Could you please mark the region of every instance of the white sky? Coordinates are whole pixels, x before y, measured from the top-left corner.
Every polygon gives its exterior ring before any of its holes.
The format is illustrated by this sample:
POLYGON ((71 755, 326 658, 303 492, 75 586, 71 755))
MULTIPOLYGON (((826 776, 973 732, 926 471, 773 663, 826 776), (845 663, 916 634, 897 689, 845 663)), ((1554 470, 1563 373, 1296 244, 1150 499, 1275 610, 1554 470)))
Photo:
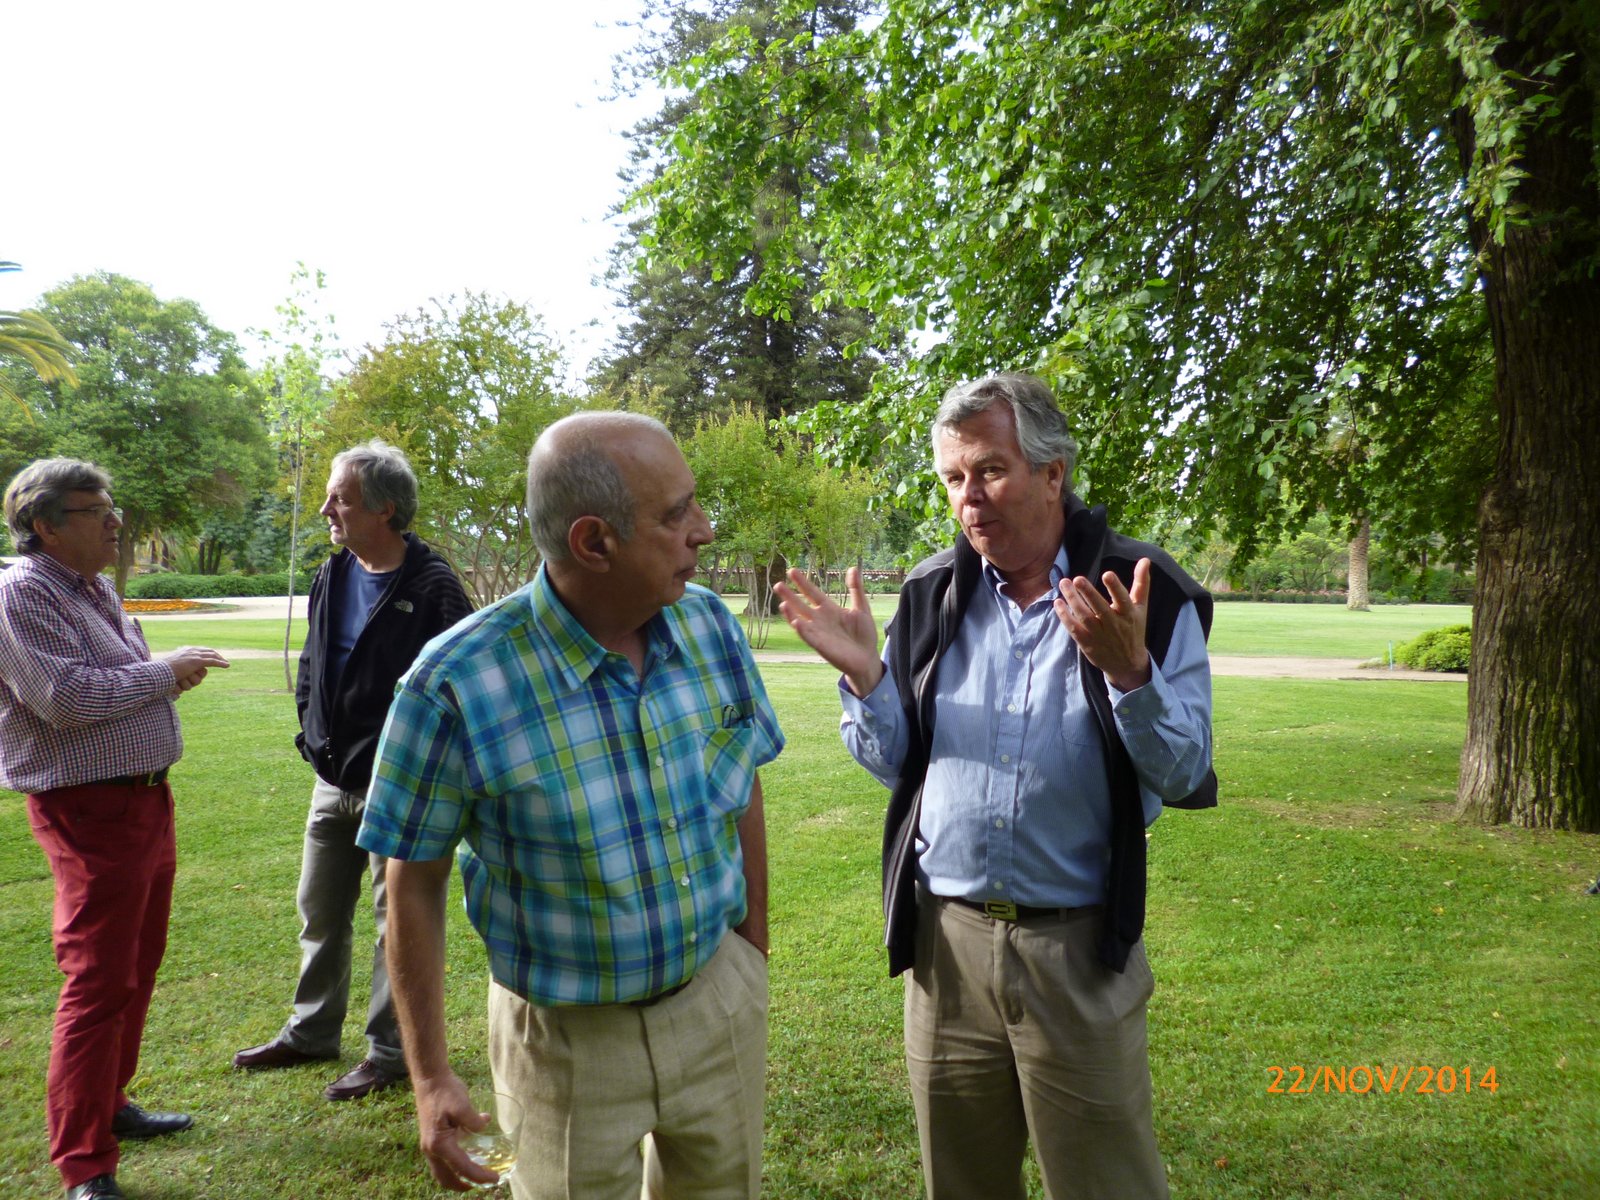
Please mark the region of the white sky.
POLYGON ((0 19, 0 111, 7 115, 0 169, 0 259, 21 263, 23 272, 0 274, 0 309, 23 308, 70 276, 106 269, 146 282, 164 299, 190 297, 260 361, 246 328, 273 328, 297 260, 326 272, 325 302, 347 351, 381 339, 384 322, 437 296, 482 290, 529 304, 566 348, 574 375, 606 346, 615 322, 610 293, 597 282, 618 232, 608 213, 620 197, 626 131, 656 103, 608 101, 612 58, 636 39, 620 22, 634 19, 649 0, 451 0, 423 5, 406 0, 277 0, 273 4, 178 0, 9 0, 0 19))

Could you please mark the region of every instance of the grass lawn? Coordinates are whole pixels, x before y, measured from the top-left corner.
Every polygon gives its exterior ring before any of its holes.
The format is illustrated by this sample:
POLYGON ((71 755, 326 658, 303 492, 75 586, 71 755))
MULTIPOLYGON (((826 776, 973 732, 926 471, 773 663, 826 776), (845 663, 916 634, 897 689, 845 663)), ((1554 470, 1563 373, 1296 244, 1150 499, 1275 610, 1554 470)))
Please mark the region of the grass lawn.
MULTIPOLYGON (((1589 1197, 1600 1193, 1599 899, 1582 894, 1600 863, 1600 838, 1459 826, 1448 814, 1464 727, 1465 689, 1426 684, 1216 679, 1216 754, 1224 805, 1211 813, 1167 813, 1152 831, 1147 942, 1159 984, 1149 1012, 1158 1132, 1175 1197, 1589 1197), (1388 1094, 1353 1068, 1400 1072, 1388 1094), (1348 1091, 1331 1090, 1322 1067, 1343 1075, 1348 1091)), ((297 966, 293 899, 310 775, 293 750, 294 711, 275 661, 242 661, 181 700, 188 752, 173 775, 180 810, 180 866, 171 941, 152 1012, 137 1097, 198 1114, 194 1131, 126 1149, 120 1179, 141 1198, 244 1200, 438 1197, 418 1165, 409 1096, 391 1092, 361 1103, 327 1104, 320 1088, 363 1054, 357 1019, 347 1022, 343 1063, 250 1076, 230 1070, 232 1052, 270 1037, 285 1017, 297 966)), ((765 1194, 780 1200, 902 1198, 919 1194, 916 1141, 900 1051, 900 985, 885 978, 876 890, 883 790, 850 762, 837 740, 833 672, 822 665, 777 663, 762 668, 790 741, 766 775, 773 876, 772 1011, 765 1194)), ((43 1075, 58 977, 49 952, 50 882, 18 797, 0 792, 0 1074, 0 1197, 59 1196, 43 1135, 43 1075)), ((470 1082, 485 1082, 484 955, 456 903, 451 913, 449 1019, 458 1068, 470 1082)), ((365 1011, 360 954, 351 1011, 365 1011)), ((370 919, 360 919, 357 943, 370 943, 370 919)))
MULTIPOLYGON (((219 648, 282 651, 284 644, 284 623, 282 619, 241 618, 237 619, 196 619, 179 616, 141 616, 141 627, 152 650, 158 653, 185 645, 201 645, 219 648)), ((297 654, 307 633, 304 619, 295 621, 291 634, 291 651, 297 654)))
MULTIPOLYGON (((1214 654, 1248 656, 1290 656, 1369 659, 1385 657, 1391 643, 1397 645, 1426 631, 1471 622, 1469 605, 1380 605, 1365 613, 1351 612, 1339 605, 1230 602, 1217 605, 1209 647, 1214 654)), ((282 650, 284 640, 283 621, 274 619, 200 620, 180 616, 146 617, 141 622, 153 650, 162 651, 189 644, 238 649, 282 650)), ((767 653, 812 654, 780 618, 768 625, 768 637, 761 649, 767 653)), ((893 616, 896 600, 895 596, 874 596, 869 599, 881 628, 893 616)), ((292 634, 292 649, 297 653, 305 634, 305 621, 297 621, 292 634)), ((724 597, 733 612, 742 613, 747 601, 742 594, 724 597)))

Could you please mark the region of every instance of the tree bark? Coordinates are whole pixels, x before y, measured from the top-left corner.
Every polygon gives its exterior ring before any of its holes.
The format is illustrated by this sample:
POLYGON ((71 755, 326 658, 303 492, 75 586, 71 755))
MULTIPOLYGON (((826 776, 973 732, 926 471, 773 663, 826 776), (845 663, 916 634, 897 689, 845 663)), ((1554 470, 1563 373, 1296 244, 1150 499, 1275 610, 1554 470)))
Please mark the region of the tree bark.
MULTIPOLYGON (((1508 228, 1503 245, 1497 244, 1475 215, 1471 232, 1484 264, 1484 286, 1495 351, 1500 443, 1496 470, 1480 506, 1480 553, 1466 741, 1462 755, 1457 810, 1463 818, 1533 827, 1600 831, 1600 547, 1600 279, 1594 273, 1600 244, 1600 191, 1594 176, 1595 65, 1576 35, 1559 32, 1562 5, 1510 0, 1494 12, 1492 31, 1508 39, 1497 53, 1502 65, 1524 74, 1561 51, 1574 53, 1548 87, 1555 99, 1545 119, 1525 135, 1521 165, 1528 174, 1511 199, 1526 207, 1526 218, 1508 228)), ((1455 128, 1461 147, 1471 153, 1472 118, 1458 113, 1455 128)))
POLYGON ((1370 606, 1369 575, 1369 560, 1371 529, 1370 517, 1363 513, 1357 535, 1350 541, 1348 552, 1347 606, 1349 610, 1368 611, 1370 606))

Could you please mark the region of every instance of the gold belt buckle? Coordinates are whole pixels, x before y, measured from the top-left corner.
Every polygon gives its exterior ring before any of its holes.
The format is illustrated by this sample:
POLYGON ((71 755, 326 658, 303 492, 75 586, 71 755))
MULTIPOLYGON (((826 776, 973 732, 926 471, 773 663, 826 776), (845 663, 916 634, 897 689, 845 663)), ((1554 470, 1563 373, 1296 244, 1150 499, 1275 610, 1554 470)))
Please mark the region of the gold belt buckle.
POLYGON ((990 900, 986 900, 983 905, 983 910, 986 916, 995 919, 1014 922, 1018 919, 1018 911, 1017 906, 1014 902, 990 900))

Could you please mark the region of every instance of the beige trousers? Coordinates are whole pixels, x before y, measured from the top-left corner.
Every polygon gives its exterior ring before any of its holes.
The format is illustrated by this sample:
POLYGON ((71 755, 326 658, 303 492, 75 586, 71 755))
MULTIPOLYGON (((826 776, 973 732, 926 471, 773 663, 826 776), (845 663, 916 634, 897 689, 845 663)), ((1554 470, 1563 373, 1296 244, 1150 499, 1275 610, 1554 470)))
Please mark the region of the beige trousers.
POLYGON ((700 1200, 751 1200, 760 1190, 767 1019, 767 967, 763 954, 732 931, 686 989, 649 1007, 618 1005, 540 1007, 491 982, 489 998, 490 1059, 496 1089, 522 1099, 525 1114, 512 1190, 515 1200, 700 1200), (649 1137, 649 1164, 641 1149, 649 1137))
POLYGON ((1100 965, 1094 949, 1102 914, 1093 910, 1007 923, 963 906, 924 895, 920 897, 915 962, 904 991, 906 1055, 918 1125, 925 1183, 930 1200, 1023 1200, 1022 1158, 1031 1137, 1049 1200, 1159 1200, 1169 1194, 1154 1136, 1145 1013, 1154 982, 1141 944, 1136 946, 1122 975, 1100 965))

